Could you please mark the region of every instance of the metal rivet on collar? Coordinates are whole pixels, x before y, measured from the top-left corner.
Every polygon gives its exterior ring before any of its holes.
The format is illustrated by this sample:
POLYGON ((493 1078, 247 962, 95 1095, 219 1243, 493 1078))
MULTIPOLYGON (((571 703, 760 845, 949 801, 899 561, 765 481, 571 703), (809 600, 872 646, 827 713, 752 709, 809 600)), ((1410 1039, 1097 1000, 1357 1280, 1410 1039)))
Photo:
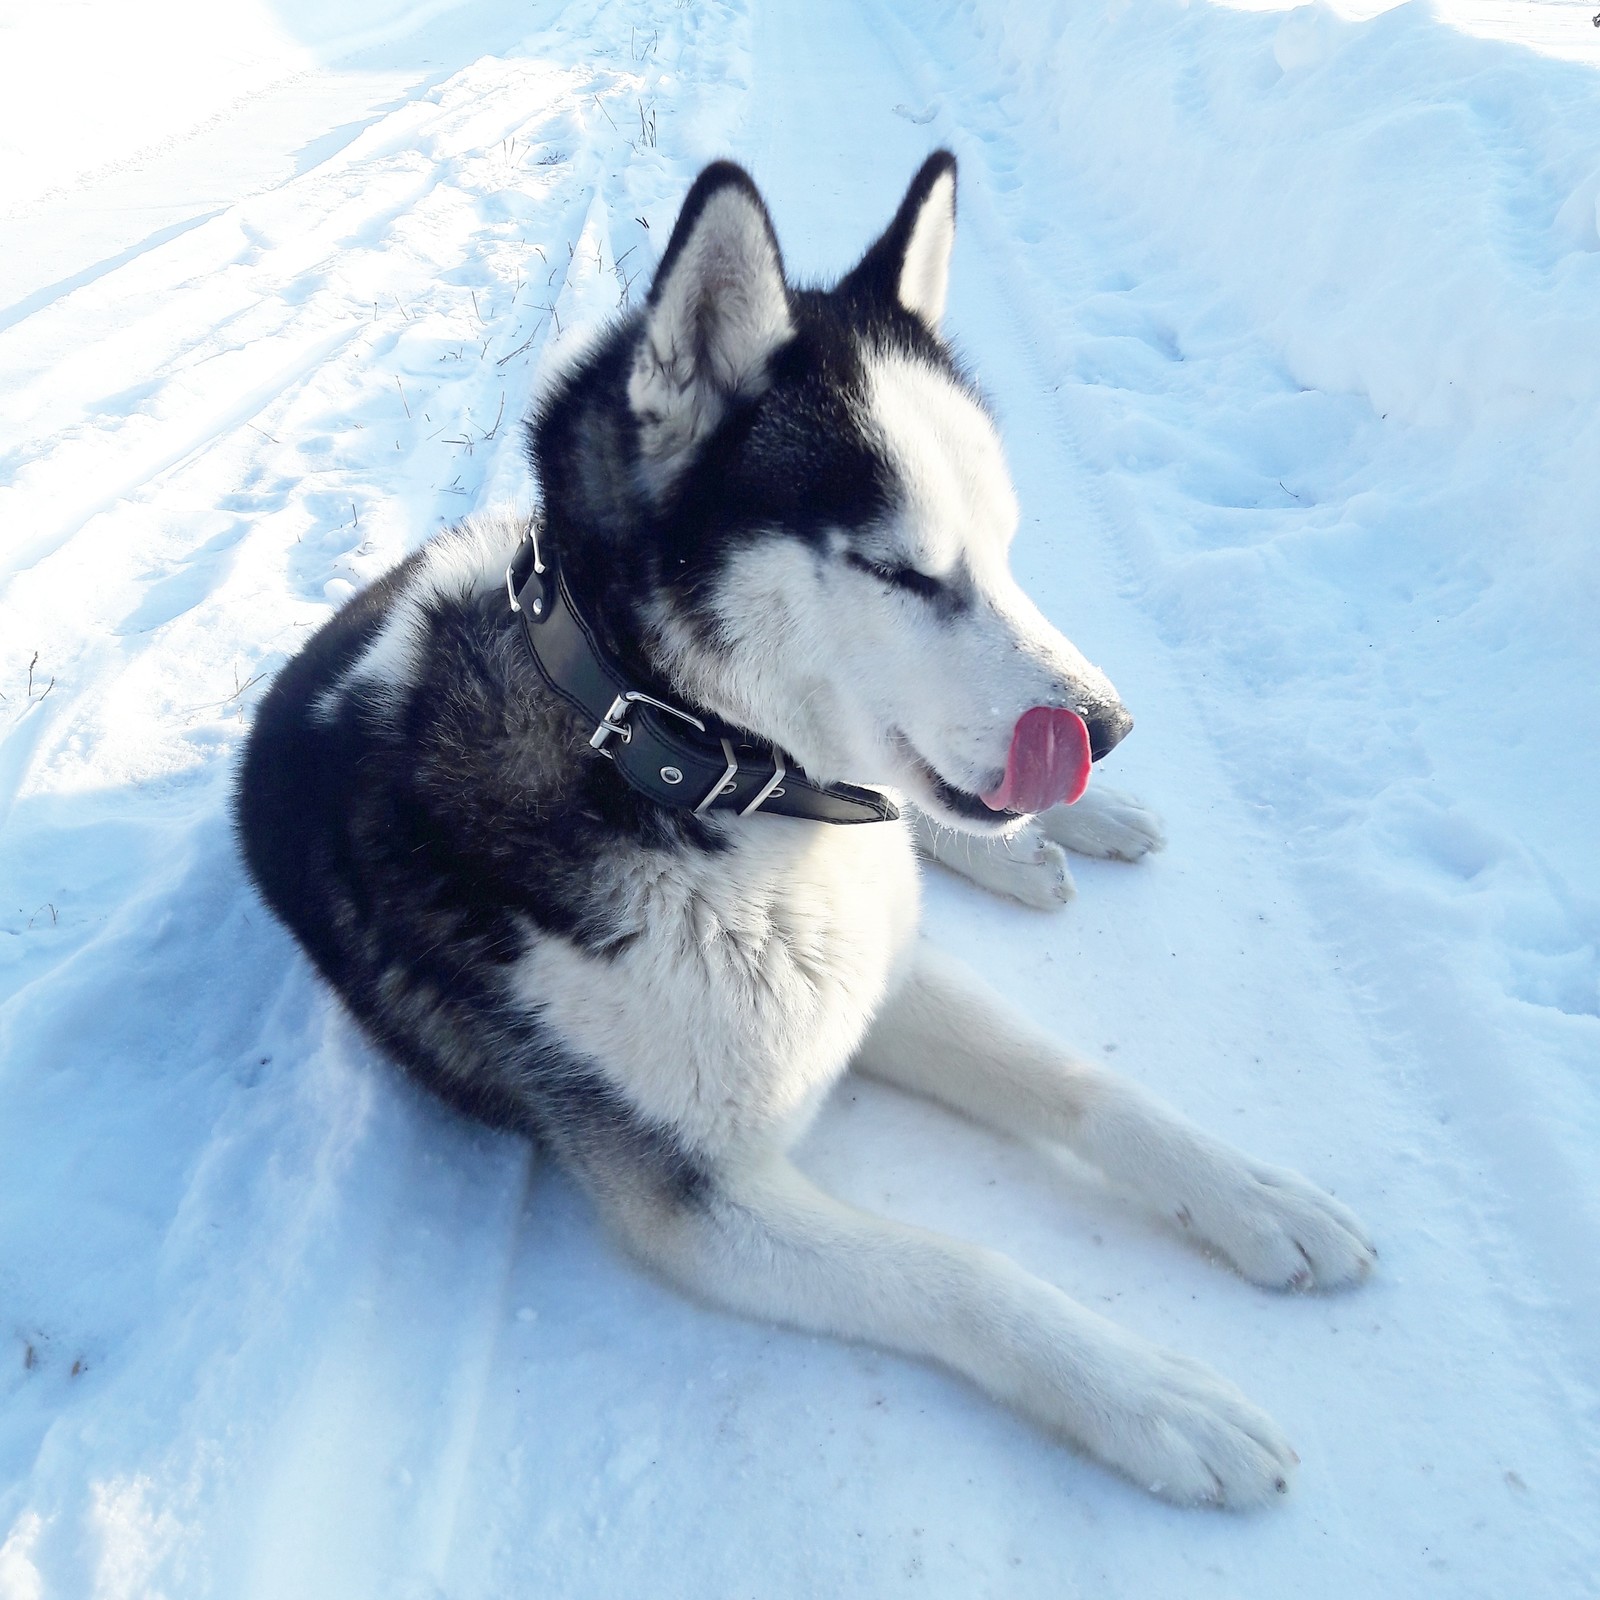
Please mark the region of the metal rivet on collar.
POLYGON ((660 775, 663 781, 670 785, 680 784, 683 780, 683 772, 675 766, 665 766, 660 769, 660 775))

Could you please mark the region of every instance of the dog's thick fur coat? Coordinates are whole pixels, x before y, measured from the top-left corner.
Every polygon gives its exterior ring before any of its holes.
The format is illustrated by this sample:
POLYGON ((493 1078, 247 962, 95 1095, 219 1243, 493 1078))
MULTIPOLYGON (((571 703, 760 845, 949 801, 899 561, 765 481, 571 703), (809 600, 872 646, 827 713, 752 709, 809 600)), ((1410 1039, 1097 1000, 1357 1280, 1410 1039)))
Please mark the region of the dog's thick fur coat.
MULTIPOLYGON (((706 1299, 754 1316, 875 1343, 943 1364, 1152 1489, 1178 1500, 1250 1505, 1284 1488, 1295 1457, 1274 1425, 1212 1371, 1128 1335, 997 1254, 855 1211, 809 1184, 784 1154, 831 1087, 854 1068, 1020 1136, 1058 1141, 1147 1198, 1257 1282, 1277 1288, 1350 1285, 1367 1273, 1373 1251, 1349 1211, 1297 1176, 1250 1161, 1120 1079, 1068 1053, 918 937, 918 871, 908 822, 853 826, 666 809, 627 787, 588 743, 592 730, 544 684, 506 602, 505 574, 524 534, 522 518, 482 515, 435 539, 341 610, 284 669, 261 707, 240 779, 237 813, 246 856, 260 889, 369 1033, 423 1082, 466 1111, 537 1137, 573 1172, 638 1256, 706 1299)), ((1135 856, 1159 840, 1143 811, 1094 791, 1064 820, 1029 822, 988 809, 1015 725, 1030 706, 1076 709, 1101 755, 1131 724, 1112 687, 1021 595, 1006 564, 1017 509, 992 421, 940 336, 955 224, 955 162, 943 152, 924 165, 885 235, 831 292, 789 286, 766 207, 742 170, 718 163, 693 185, 644 308, 613 328, 546 396, 530 437, 542 497, 541 536, 607 651, 627 672, 784 750, 816 780, 885 784, 918 806, 927 847, 977 875, 1013 894, 1045 856, 1006 857, 1006 839, 1041 827, 1099 853, 1135 856)))

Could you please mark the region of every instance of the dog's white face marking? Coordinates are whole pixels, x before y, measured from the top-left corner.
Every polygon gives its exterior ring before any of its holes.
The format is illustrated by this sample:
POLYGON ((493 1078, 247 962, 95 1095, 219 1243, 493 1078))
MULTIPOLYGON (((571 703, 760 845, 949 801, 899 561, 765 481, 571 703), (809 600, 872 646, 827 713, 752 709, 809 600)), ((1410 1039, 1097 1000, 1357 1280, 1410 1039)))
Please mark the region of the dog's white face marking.
POLYGON ((906 501, 886 543, 891 553, 931 576, 960 578, 962 568, 994 578, 1005 570, 1005 555, 1017 526, 1018 508, 1002 448, 988 415, 947 376, 906 355, 868 357, 868 397, 863 423, 894 464, 906 501))
POLYGON ((991 788, 1003 770, 1014 726, 1030 706, 1116 703, 1114 688, 1039 612, 1010 574, 1007 553, 1019 516, 999 439, 987 414, 953 379, 913 356, 868 353, 863 428, 891 465, 897 490, 891 516, 868 528, 834 529, 823 551, 776 531, 730 556, 715 601, 722 648, 708 653, 664 616, 659 631, 687 693, 785 746, 813 776, 890 785, 943 821, 984 832, 1004 827, 1008 819, 965 805, 956 810, 942 785, 970 798, 991 788))

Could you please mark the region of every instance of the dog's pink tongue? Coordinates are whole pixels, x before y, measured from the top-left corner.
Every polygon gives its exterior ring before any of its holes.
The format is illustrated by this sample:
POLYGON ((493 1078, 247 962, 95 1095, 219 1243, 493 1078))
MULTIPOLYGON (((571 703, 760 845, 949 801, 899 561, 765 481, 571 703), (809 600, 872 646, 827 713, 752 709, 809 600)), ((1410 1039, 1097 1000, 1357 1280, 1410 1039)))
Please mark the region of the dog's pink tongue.
POLYGON ((1028 814, 1041 812, 1058 803, 1073 803, 1081 797, 1088 785, 1091 763, 1091 744, 1084 720, 1071 710, 1039 706, 1026 711, 1016 724, 1009 750, 1004 778, 998 787, 980 797, 989 808, 1028 814))

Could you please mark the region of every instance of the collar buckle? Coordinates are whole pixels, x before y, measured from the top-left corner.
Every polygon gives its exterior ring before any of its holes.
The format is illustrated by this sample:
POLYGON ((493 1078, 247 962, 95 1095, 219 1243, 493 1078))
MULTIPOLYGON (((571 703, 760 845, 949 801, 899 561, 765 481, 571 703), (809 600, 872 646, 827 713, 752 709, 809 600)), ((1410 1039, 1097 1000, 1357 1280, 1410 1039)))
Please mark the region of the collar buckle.
POLYGON ((589 740, 590 747, 610 759, 612 753, 606 747, 610 738, 614 736, 620 737, 624 744, 631 743, 633 731, 626 719, 634 703, 643 703, 677 718, 691 725, 704 735, 707 731, 704 722, 682 709, 641 691, 629 690, 616 695, 605 714, 600 720, 589 740))

